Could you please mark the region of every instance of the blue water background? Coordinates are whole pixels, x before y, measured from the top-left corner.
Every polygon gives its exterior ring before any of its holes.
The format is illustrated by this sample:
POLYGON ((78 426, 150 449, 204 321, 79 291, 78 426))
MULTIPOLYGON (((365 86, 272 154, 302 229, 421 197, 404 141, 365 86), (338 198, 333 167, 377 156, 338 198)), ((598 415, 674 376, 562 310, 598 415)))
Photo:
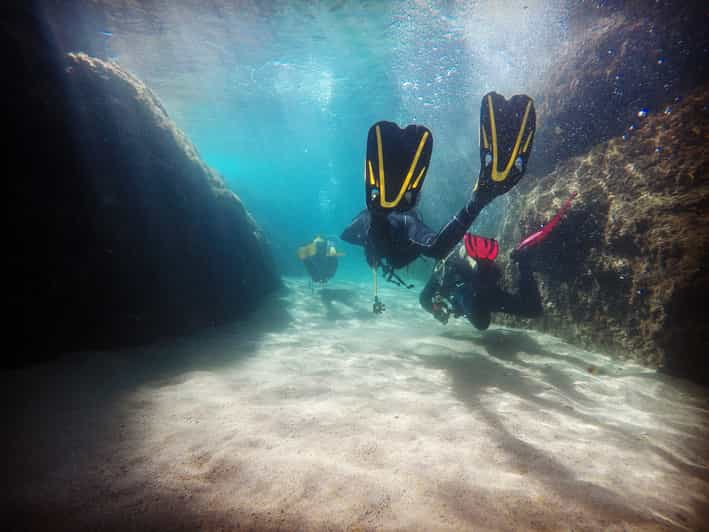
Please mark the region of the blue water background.
MULTIPOLYGON (((240 197, 266 233, 282 274, 305 275, 295 250, 318 235, 337 237, 364 205, 363 162, 368 128, 377 120, 424 124, 434 132, 434 152, 419 207, 426 221, 434 230, 442 226, 467 199, 478 172, 478 118, 480 97, 491 89, 507 95, 526 92, 534 97, 555 53, 568 38, 564 2, 420 2, 254 2, 197 4, 189 2, 166 3, 158 21, 124 9, 104 18, 106 27, 94 28, 104 41, 107 56, 137 74, 161 99, 171 116, 196 145, 204 161, 219 172, 240 197)), ((359 279, 369 275, 361 249, 338 241, 338 248, 345 252, 338 273, 339 278, 359 279)), ((485 211, 473 228, 492 237, 505 204, 499 200, 485 211)))

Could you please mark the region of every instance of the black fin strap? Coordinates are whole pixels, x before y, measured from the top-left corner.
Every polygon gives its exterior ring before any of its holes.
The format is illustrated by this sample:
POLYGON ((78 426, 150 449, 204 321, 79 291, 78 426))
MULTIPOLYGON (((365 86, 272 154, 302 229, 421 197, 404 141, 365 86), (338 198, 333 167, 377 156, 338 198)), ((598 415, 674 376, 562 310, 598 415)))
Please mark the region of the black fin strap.
POLYGON ((382 263, 382 269, 385 276, 386 281, 390 282, 398 286, 402 286, 408 289, 415 287, 413 284, 408 284, 403 280, 395 273, 394 268, 390 265, 382 263))

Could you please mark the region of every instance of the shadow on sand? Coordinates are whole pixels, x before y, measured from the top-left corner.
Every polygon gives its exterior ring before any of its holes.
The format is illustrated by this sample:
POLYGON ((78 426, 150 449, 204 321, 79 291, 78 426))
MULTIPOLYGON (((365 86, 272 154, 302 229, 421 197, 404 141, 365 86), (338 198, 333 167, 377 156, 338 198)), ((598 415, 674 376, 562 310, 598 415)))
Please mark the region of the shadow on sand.
MULTIPOLYGON (((467 407, 484 418, 514 466, 546 485, 563 500, 567 500, 598 514, 645 523, 653 519, 643 509, 626 504, 622 495, 606 488, 577 478, 574 472, 557 460, 553 454, 533 445, 510 432, 497 413, 484 406, 483 396, 489 397, 490 389, 495 387, 501 393, 516 396, 528 405, 530 417, 538 411, 556 412, 604 430, 624 448, 635 448, 652 451, 673 466, 692 476, 709 481, 709 472, 706 467, 690 464, 685 460, 639 437, 631 428, 605 422, 593 413, 593 409, 603 405, 581 392, 567 370, 571 367, 586 372, 589 367, 588 361, 569 355, 561 355, 544 348, 532 337, 524 332, 504 329, 488 331, 484 333, 449 331, 442 336, 455 340, 468 341, 482 348, 487 357, 472 345, 470 351, 447 350, 448 354, 420 356, 422 361, 428 367, 445 370, 450 377, 454 394, 467 407), (530 360, 527 355, 535 355, 549 359, 548 363, 530 360)), ((698 498, 695 515, 706 515, 698 498)), ((681 517, 685 510, 676 508, 677 515, 681 517)), ((607 375, 603 378, 618 378, 607 375)))
POLYGON ((286 305, 287 288, 270 296, 245 320, 206 329, 189 336, 165 339, 145 346, 126 348, 113 351, 91 351, 68 354, 50 362, 0 373, 0 386, 6 407, 2 422, 11 435, 4 442, 21 453, 23 439, 30 430, 52 435, 52 431, 65 432, 62 423, 82 425, 82 419, 91 420, 94 429, 111 424, 108 413, 120 409, 124 399, 145 385, 159 387, 179 384, 194 371, 217 371, 221 368, 239 364, 258 353, 261 342, 266 335, 287 328, 292 320, 286 305), (33 419, 39 411, 45 414, 46 419, 33 419))
POLYGON ((0 383, 10 402, 14 400, 23 401, 22 396, 33 389, 32 398, 38 399, 37 389, 44 393, 50 392, 52 385, 72 391, 69 395, 76 398, 93 391, 93 395, 108 399, 115 393, 121 393, 138 387, 147 382, 167 383, 185 373, 193 371, 214 370, 243 361, 258 352, 261 341, 265 335, 287 329, 293 318, 287 309, 289 290, 284 287, 269 296, 245 319, 202 330, 184 337, 167 338, 142 346, 103 351, 89 351, 69 354, 45 364, 40 364, 15 371, 3 372, 0 376, 0 383))
MULTIPOLYGON (((144 386, 159 387, 175 385, 190 377, 192 372, 213 371, 239 364, 257 355, 265 336, 287 329, 293 320, 288 308, 289 289, 284 288, 270 296, 246 319, 204 330, 186 337, 165 339, 146 346, 119 350, 73 353, 45 364, 0 373, 0 385, 6 407, 2 419, 6 432, 2 448, 6 456, 15 456, 4 477, 10 494, 3 520, 6 530, 196 530, 205 527, 205 515, 190 507, 180 495, 148 487, 143 480, 124 481, 124 495, 134 493, 136 509, 147 500, 160 500, 148 512, 127 512, 119 504, 125 504, 125 497, 111 507, 113 497, 106 495, 119 489, 115 480, 108 480, 97 473, 115 467, 115 461, 98 442, 111 441, 142 441, 141 419, 133 420, 134 394, 144 386), (60 497, 40 499, 26 495, 29 486, 47 484, 68 460, 75 466, 73 477, 77 484, 94 482, 96 489, 79 500, 69 497, 62 502, 60 497)), ((215 512, 208 516, 208 529, 230 529, 240 525, 261 530, 277 528, 260 517, 235 510, 223 514, 215 512)))

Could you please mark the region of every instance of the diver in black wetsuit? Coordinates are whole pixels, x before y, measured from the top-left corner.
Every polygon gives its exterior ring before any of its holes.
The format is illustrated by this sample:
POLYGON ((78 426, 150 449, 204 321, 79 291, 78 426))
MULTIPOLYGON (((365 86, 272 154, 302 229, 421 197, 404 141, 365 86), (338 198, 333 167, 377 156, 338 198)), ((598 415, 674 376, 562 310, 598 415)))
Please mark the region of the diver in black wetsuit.
POLYGON ((499 287, 500 271, 496 264, 490 260, 475 259, 468 255, 464 246, 461 242, 447 258, 439 262, 434 269, 431 277, 421 293, 419 299, 421 306, 442 323, 447 323, 449 316, 459 317, 464 316, 478 329, 487 329, 490 323, 492 312, 503 312, 525 317, 538 317, 542 312, 540 296, 528 261, 519 261, 519 288, 516 294, 507 293, 499 287))
MULTIPOLYGON (((382 267, 388 279, 401 283, 394 270, 405 266, 421 255, 439 259, 446 257, 463 236, 482 209, 494 198, 509 191, 525 174, 536 125, 536 117, 532 99, 525 95, 515 95, 509 100, 492 91, 484 96, 481 103, 480 122, 480 146, 481 168, 472 196, 463 208, 437 233, 426 226, 415 209, 432 153, 432 135, 425 126, 410 125, 402 130, 392 122, 378 122, 369 129, 365 167, 366 209, 359 214, 341 235, 342 240, 364 247, 367 261, 372 268, 382 267)), ((375 312, 377 312, 377 298, 375 293, 375 312)))
POLYGON ((451 315, 457 317, 464 316, 478 329, 483 330, 489 328, 492 312, 501 312, 522 317, 532 318, 541 316, 543 312, 540 295, 533 275, 530 258, 537 245, 546 239, 569 207, 575 193, 569 197, 555 216, 538 231, 521 241, 510 256, 518 264, 519 280, 517 293, 507 293, 499 287, 501 271, 494 261, 498 253, 497 241, 468 233, 446 258, 437 263, 428 282, 419 297, 421 306, 442 323, 446 323, 451 315))

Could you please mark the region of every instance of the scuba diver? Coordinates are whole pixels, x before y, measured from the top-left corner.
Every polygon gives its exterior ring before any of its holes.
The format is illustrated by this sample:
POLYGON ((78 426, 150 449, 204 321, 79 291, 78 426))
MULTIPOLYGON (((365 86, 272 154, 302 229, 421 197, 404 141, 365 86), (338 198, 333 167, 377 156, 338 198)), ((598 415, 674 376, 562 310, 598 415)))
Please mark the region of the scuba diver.
POLYGON ((482 98, 480 110, 480 172, 470 199, 440 231, 436 232, 426 226, 415 209, 430 161, 433 143, 432 134, 425 126, 409 125, 403 130, 393 122, 380 121, 371 127, 368 134, 364 173, 366 207, 342 233, 341 240, 364 247, 367 262, 373 269, 375 288, 373 312, 379 313, 385 310, 376 292, 376 273, 378 267, 382 267, 386 280, 409 287, 393 271, 403 267, 422 255, 438 259, 448 256, 484 207, 496 197, 509 191, 524 175, 532 148, 532 143, 536 125, 536 116, 532 99, 525 95, 516 95, 507 100, 500 94, 491 91, 482 98))
POLYGON ((428 282, 419 297, 420 305, 442 323, 447 323, 450 315, 456 317, 465 316, 479 331, 489 328, 492 312, 501 312, 527 318, 539 317, 543 312, 538 286, 532 274, 531 259, 538 245, 546 239, 568 209, 576 193, 573 193, 549 222, 543 225, 542 229, 523 239, 511 253, 511 259, 517 263, 519 274, 518 290, 514 294, 506 292, 499 287, 501 271, 494 261, 498 254, 499 248, 497 241, 468 233, 446 258, 437 263, 428 282))
POLYGON ((299 258, 305 266, 313 282, 324 284, 333 277, 337 269, 338 263, 338 257, 343 256, 345 253, 338 253, 332 241, 326 240, 320 236, 316 236, 311 243, 299 248, 297 253, 299 258))

